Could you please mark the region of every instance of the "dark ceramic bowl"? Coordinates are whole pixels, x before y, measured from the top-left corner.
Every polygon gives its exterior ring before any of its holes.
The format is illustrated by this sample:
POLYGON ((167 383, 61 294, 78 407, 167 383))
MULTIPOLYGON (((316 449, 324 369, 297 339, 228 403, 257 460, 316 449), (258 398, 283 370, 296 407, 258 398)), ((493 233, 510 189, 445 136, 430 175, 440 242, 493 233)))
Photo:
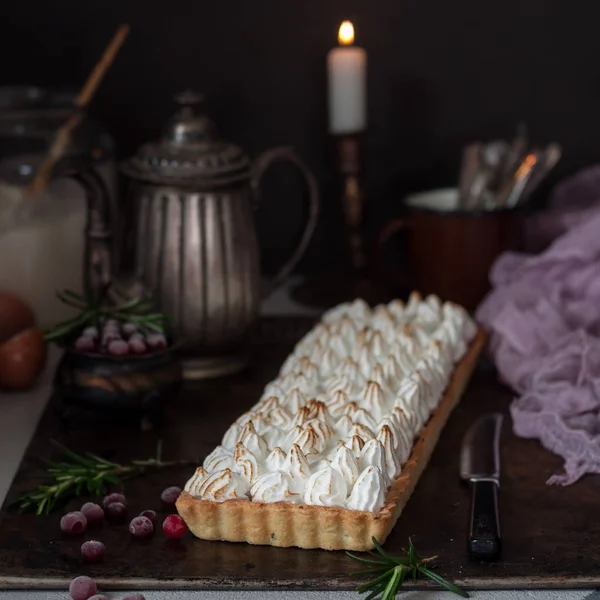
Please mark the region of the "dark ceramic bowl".
POLYGON ((55 391, 59 394, 66 406, 99 411, 104 413, 141 414, 151 411, 178 392, 182 381, 182 371, 180 362, 174 353, 174 348, 171 346, 163 351, 145 355, 118 357, 94 353, 84 353, 67 347, 57 369, 54 380, 55 391))

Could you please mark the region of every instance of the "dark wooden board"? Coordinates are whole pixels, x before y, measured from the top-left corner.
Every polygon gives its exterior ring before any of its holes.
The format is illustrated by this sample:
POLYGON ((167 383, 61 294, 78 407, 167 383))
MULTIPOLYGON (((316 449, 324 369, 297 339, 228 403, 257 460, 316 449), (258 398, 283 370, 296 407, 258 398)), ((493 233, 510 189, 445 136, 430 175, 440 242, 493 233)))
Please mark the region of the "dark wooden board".
MULTIPOLYGON (((597 516, 600 493, 600 477, 588 477, 568 488, 545 486, 546 478, 561 469, 561 461, 532 441, 518 439, 513 435, 507 418, 502 437, 502 479, 500 505, 504 551, 501 563, 485 565, 469 563, 465 551, 469 495, 458 479, 458 451, 464 430, 477 416, 488 411, 507 411, 512 394, 497 383, 491 370, 480 368, 442 435, 432 459, 385 547, 392 553, 399 551, 410 535, 423 555, 439 554, 439 572, 470 588, 594 587, 600 584, 600 521, 597 516)), ((20 514, 4 507, 0 523, 0 587, 64 588, 74 575, 86 573, 98 579, 103 588, 292 589, 352 589, 357 584, 350 575, 357 565, 341 552, 312 551, 201 541, 188 535, 181 541, 167 541, 160 531, 146 543, 131 540, 124 526, 107 525, 78 539, 61 538, 58 522, 62 511, 45 518, 20 514), (101 539, 108 547, 104 564, 83 567, 79 557, 79 546, 84 539, 101 539)), ((154 452, 158 438, 163 438, 164 458, 203 457, 215 446, 231 421, 255 402, 264 384, 272 377, 307 323, 271 322, 263 332, 262 341, 253 347, 253 368, 230 379, 191 385, 170 406, 163 431, 143 433, 120 427, 82 427, 66 433, 55 415, 56 401, 52 401, 42 419, 10 491, 9 500, 42 481, 44 473, 39 457, 50 453, 49 438, 57 438, 74 449, 106 453, 118 460, 150 457, 154 452)), ((183 484, 192 471, 188 468, 148 476, 125 484, 132 516, 147 508, 160 509, 159 492, 168 485, 183 484)), ((67 508, 77 509, 82 502, 72 502, 67 508)))

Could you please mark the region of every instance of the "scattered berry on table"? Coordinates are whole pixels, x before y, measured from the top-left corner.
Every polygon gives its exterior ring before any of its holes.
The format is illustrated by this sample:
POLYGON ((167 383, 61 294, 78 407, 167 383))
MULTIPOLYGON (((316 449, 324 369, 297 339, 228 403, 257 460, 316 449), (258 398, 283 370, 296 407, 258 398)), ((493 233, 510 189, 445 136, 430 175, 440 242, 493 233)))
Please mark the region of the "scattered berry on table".
POLYGON ((85 576, 79 576, 72 581, 69 587, 69 592, 73 600, 88 600, 96 594, 97 588, 95 581, 89 577, 85 576))
POLYGON ((87 520, 83 513, 79 511, 74 511, 66 514, 61 518, 60 527, 63 532, 72 535, 76 535, 84 533, 87 527, 87 520))
POLYGON ((147 518, 151 521, 153 526, 157 525, 156 524, 157 518, 157 513, 153 510, 146 510, 141 512, 139 516, 142 516, 147 518))
POLYGON ((117 356, 123 356, 129 354, 129 344, 125 341, 120 339, 116 339, 109 342, 107 346, 108 353, 117 356))
POLYGON ((105 509, 109 504, 114 503, 120 503, 126 506, 127 502, 125 495, 121 493, 116 492, 106 495, 103 499, 103 505, 105 509))
POLYGON ((131 520, 129 526, 129 530, 132 535, 137 538, 146 538, 150 536, 154 532, 154 527, 151 520, 144 516, 138 516, 131 520))
POLYGON ((165 489, 161 494, 161 500, 166 504, 171 506, 175 505, 176 502, 182 491, 180 487, 172 486, 165 489))
POLYGON ((99 562, 103 560, 105 553, 105 546, 102 542, 94 540, 90 540, 83 543, 81 547, 81 552, 82 556, 86 562, 99 562))
POLYGON ((88 525, 98 524, 104 520, 104 511, 98 504, 91 502, 87 502, 81 507, 80 512, 85 516, 88 525))
POLYGON ((178 515, 173 514, 166 517, 164 521, 162 526, 164 534, 169 538, 174 539, 181 538, 184 534, 186 529, 185 524, 182 518, 178 515))
POLYGON ((119 502, 112 502, 105 508, 106 515, 108 519, 114 522, 120 522, 124 521, 127 511, 127 506, 119 502))

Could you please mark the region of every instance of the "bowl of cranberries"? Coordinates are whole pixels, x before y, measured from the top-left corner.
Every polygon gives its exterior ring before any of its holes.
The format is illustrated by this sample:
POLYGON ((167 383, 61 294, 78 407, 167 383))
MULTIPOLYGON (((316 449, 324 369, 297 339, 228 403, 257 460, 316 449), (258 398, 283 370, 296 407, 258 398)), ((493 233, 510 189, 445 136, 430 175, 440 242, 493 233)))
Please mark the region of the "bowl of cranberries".
POLYGON ((55 390, 66 405, 89 409, 117 411, 124 413, 149 413, 178 391, 182 380, 181 364, 174 352, 176 346, 166 330, 164 314, 149 311, 149 301, 131 301, 122 305, 107 305, 95 306, 78 296, 80 313, 70 321, 58 325, 46 334, 46 339, 60 344, 65 350, 57 369, 54 380, 55 390))

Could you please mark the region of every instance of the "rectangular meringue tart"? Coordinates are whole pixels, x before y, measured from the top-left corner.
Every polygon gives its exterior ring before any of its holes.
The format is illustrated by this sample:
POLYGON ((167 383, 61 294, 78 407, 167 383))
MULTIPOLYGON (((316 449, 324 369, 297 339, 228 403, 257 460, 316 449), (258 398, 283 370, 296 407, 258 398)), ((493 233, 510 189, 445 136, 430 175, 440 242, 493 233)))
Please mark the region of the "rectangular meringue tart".
POLYGON ((486 338, 463 308, 431 296, 424 299, 414 292, 405 306, 400 300, 371 309, 361 300, 337 306, 324 314, 320 323, 299 342, 282 367, 276 379, 267 385, 259 401, 227 430, 221 442, 194 473, 177 502, 177 509, 193 534, 202 539, 234 541, 285 547, 360 550, 372 549, 372 535, 382 544, 393 528, 428 461, 445 424, 467 384, 486 338))

